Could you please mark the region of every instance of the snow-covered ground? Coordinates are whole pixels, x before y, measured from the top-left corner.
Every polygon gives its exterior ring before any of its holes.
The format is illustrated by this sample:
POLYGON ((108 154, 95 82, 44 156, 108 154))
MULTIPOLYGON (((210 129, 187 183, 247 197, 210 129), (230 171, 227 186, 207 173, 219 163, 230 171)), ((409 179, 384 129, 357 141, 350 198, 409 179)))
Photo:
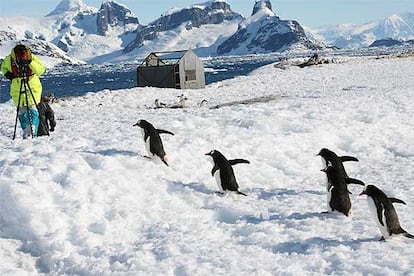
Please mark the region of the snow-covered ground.
POLYGON ((402 227, 414 234, 414 126, 412 113, 414 109, 414 58, 397 59, 343 58, 340 63, 303 68, 292 67, 282 70, 271 65, 261 68, 250 75, 212 84, 203 90, 181 91, 168 89, 146 88, 101 92, 64 100, 53 105, 57 119, 57 130, 49 137, 11 141, 16 110, 10 102, 0 105, 1 122, 0 127, 0 275, 9 275, 316 275, 414 275, 414 240, 399 238, 379 243, 380 233, 368 210, 365 196, 359 197, 362 186, 350 185, 353 217, 336 214, 322 214, 326 209, 325 175, 320 170, 322 165, 317 153, 324 146, 341 155, 351 155, 359 158, 360 162, 346 162, 349 176, 380 187, 389 195, 404 200, 408 205, 396 204, 402 227), (244 158, 252 163, 233 166, 241 189, 248 197, 233 194, 222 196, 215 194, 217 188, 211 173, 212 165, 204 154, 213 149, 219 150, 229 159, 244 158), (146 151, 139 129, 132 126, 138 119, 146 119, 157 127, 174 132, 176 136, 162 135, 171 167, 144 158, 146 151), (216 104, 269 95, 280 95, 276 101, 209 109, 216 104), (194 106, 184 109, 152 109, 155 98, 167 103, 175 104, 183 91, 194 106), (205 98, 208 105, 197 106, 205 98))

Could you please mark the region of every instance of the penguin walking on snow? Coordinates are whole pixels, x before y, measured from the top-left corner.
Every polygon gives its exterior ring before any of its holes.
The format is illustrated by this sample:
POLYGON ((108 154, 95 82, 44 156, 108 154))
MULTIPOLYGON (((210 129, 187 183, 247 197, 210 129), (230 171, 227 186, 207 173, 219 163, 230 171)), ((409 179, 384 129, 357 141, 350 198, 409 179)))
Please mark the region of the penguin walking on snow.
MULTIPOLYGON (((323 169, 325 169, 329 166, 331 166, 337 170, 343 178, 348 178, 348 175, 344 167, 343 162, 349 161, 353 161, 357 162, 360 161, 356 158, 351 156, 339 156, 334 152, 326 148, 322 148, 318 154, 316 155, 321 156, 321 157, 323 165, 323 169)), ((328 210, 330 209, 329 202, 332 196, 331 193, 332 187, 329 182, 328 180, 326 184, 327 196, 328 210)), ((348 191, 350 194, 352 193, 348 191)))
POLYGON ((165 133, 166 134, 175 135, 171 132, 166 130, 156 129, 152 124, 145 120, 140 120, 132 126, 138 126, 142 129, 145 146, 150 158, 156 156, 160 158, 162 162, 168 166, 168 161, 167 156, 164 150, 163 144, 161 138, 159 134, 165 133))
POLYGON ((359 195, 367 195, 367 200, 370 211, 379 228, 382 235, 380 241, 384 241, 394 235, 398 235, 400 234, 412 239, 414 238, 414 236, 408 233, 401 226, 395 209, 392 203, 398 203, 407 204, 400 199, 387 197, 385 193, 374 185, 368 185, 359 195))
POLYGON ((359 180, 351 178, 344 178, 339 170, 338 170, 332 166, 329 166, 321 171, 325 172, 327 176, 328 181, 330 198, 328 198, 328 212, 332 212, 337 211, 342 213, 349 217, 351 208, 351 202, 347 185, 352 183, 364 186, 366 185, 363 182, 359 180))
POLYGON ((216 150, 212 150, 211 152, 204 154, 211 157, 213 162, 213 167, 211 173, 213 177, 215 177, 219 190, 219 193, 223 193, 226 191, 233 191, 240 195, 248 196, 244 193, 238 191, 239 186, 236 180, 232 166, 237 164, 244 163, 251 163, 247 160, 243 159, 239 159, 227 160, 225 156, 216 150))

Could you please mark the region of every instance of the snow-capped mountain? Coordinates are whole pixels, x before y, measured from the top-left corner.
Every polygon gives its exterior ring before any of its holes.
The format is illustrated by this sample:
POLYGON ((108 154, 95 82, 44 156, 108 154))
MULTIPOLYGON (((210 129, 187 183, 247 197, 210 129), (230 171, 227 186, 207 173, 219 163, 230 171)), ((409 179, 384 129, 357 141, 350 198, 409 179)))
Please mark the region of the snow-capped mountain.
POLYGON ((362 25, 348 24, 344 24, 333 26, 325 26, 311 30, 307 34, 318 38, 327 44, 341 48, 353 48, 366 47, 372 44, 374 41, 384 39, 390 39, 404 41, 414 39, 414 13, 404 13, 406 14, 392 15, 384 19, 367 23, 362 25))
POLYGON ((146 46, 154 51, 166 50, 173 45, 179 45, 184 48, 195 48, 210 47, 222 37, 227 37, 236 31, 237 25, 243 17, 241 15, 233 11, 228 3, 224 0, 212 0, 201 4, 195 4, 187 8, 179 9, 171 9, 164 13, 157 19, 146 26, 140 26, 137 31, 137 35, 134 41, 127 46, 124 52, 128 53, 135 50, 135 52, 145 50, 146 46))
POLYGON ((246 19, 232 9, 226 0, 212 0, 199 4, 194 4, 189 7, 180 9, 174 8, 164 12, 161 16, 145 26, 140 24, 139 20, 129 8, 122 4, 112 1, 105 0, 99 9, 87 5, 81 0, 63 0, 45 17, 40 19, 24 18, 0 18, 0 37, 1 41, 12 41, 16 43, 20 40, 27 39, 39 40, 54 44, 67 55, 90 63, 113 62, 127 60, 140 59, 146 56, 149 52, 187 49, 192 48, 199 56, 214 56, 218 54, 243 54, 262 53, 292 49, 311 49, 315 47, 306 37, 302 27, 296 21, 282 20, 273 13, 270 0, 263 1, 255 0, 252 16, 246 19), (238 39, 242 32, 244 37, 238 39))
POLYGON ((272 10, 272 6, 270 0, 256 0, 251 17, 245 19, 239 24, 237 32, 228 39, 218 46, 217 54, 236 54, 263 53, 290 50, 298 50, 317 49, 318 47, 307 38, 304 30, 298 22, 291 20, 281 20, 272 10))
POLYGON ((37 40, 55 45, 60 49, 58 54, 54 51, 54 47, 50 47, 51 53, 45 52, 41 53, 51 57, 55 56, 66 55, 65 59, 57 60, 51 63, 67 62, 68 58, 78 59, 78 63, 85 61, 90 62, 103 56, 105 60, 111 59, 106 56, 115 52, 120 51, 130 42, 135 38, 134 32, 139 25, 138 19, 127 7, 114 1, 106 1, 102 4, 100 9, 88 6, 81 0, 62 0, 53 11, 43 18, 34 18, 20 17, 0 18, 0 57, 7 55, 13 45, 25 39, 37 40))
POLYGON ((121 26, 133 25, 130 27, 135 28, 139 24, 139 20, 130 9, 125 6, 115 2, 103 2, 97 16, 97 33, 101 35, 106 35, 111 27, 114 28, 121 26))
POLYGON ((55 9, 48 14, 47 17, 52 16, 64 14, 70 12, 77 14, 76 13, 90 14, 96 12, 96 9, 92 7, 87 6, 82 0, 63 0, 57 5, 55 9))

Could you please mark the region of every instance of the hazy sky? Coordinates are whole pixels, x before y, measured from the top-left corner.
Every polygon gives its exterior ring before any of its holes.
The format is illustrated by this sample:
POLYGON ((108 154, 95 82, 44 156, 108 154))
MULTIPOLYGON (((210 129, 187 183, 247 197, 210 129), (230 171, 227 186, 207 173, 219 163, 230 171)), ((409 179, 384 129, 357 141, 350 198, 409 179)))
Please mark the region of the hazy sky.
MULTIPOLYGON (((315 27, 328 24, 355 23, 359 24, 383 18, 396 13, 410 12, 414 12, 414 0, 271 0, 274 12, 283 19, 292 19, 296 20, 301 24, 311 27, 315 27)), ((140 23, 145 24, 154 20, 167 10, 173 7, 181 8, 188 7, 193 4, 206 2, 207 0, 118 0, 116 1, 127 6, 132 10, 139 19, 140 23)), ((0 17, 20 15, 34 17, 42 17, 54 9, 62 0, 0 0, 0 17)), ((251 14, 255 0, 227 0, 234 11, 240 13, 245 17, 251 14)), ((85 4, 98 8, 104 0, 84 0, 85 4)))

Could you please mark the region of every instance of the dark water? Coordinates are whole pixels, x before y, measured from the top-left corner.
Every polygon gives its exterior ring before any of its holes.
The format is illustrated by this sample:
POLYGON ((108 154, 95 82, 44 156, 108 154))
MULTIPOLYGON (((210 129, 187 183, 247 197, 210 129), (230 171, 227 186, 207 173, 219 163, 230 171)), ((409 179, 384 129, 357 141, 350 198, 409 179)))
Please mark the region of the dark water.
MULTIPOLYGON (((43 94, 54 93, 56 97, 76 96, 80 96, 90 92, 97 92, 106 89, 114 90, 119 89, 133 88, 137 86, 137 78, 136 69, 139 64, 118 64, 114 65, 96 65, 66 66, 56 67, 47 71, 41 78, 43 89, 43 94)), ((206 78, 206 85, 223 80, 245 75, 260 67, 275 61, 278 57, 269 55, 271 56, 252 56, 234 57, 216 58, 203 60, 206 70, 205 76, 206 78)), ((9 91, 10 82, 6 80, 1 80, 0 85, 0 104, 10 100, 9 91)))

